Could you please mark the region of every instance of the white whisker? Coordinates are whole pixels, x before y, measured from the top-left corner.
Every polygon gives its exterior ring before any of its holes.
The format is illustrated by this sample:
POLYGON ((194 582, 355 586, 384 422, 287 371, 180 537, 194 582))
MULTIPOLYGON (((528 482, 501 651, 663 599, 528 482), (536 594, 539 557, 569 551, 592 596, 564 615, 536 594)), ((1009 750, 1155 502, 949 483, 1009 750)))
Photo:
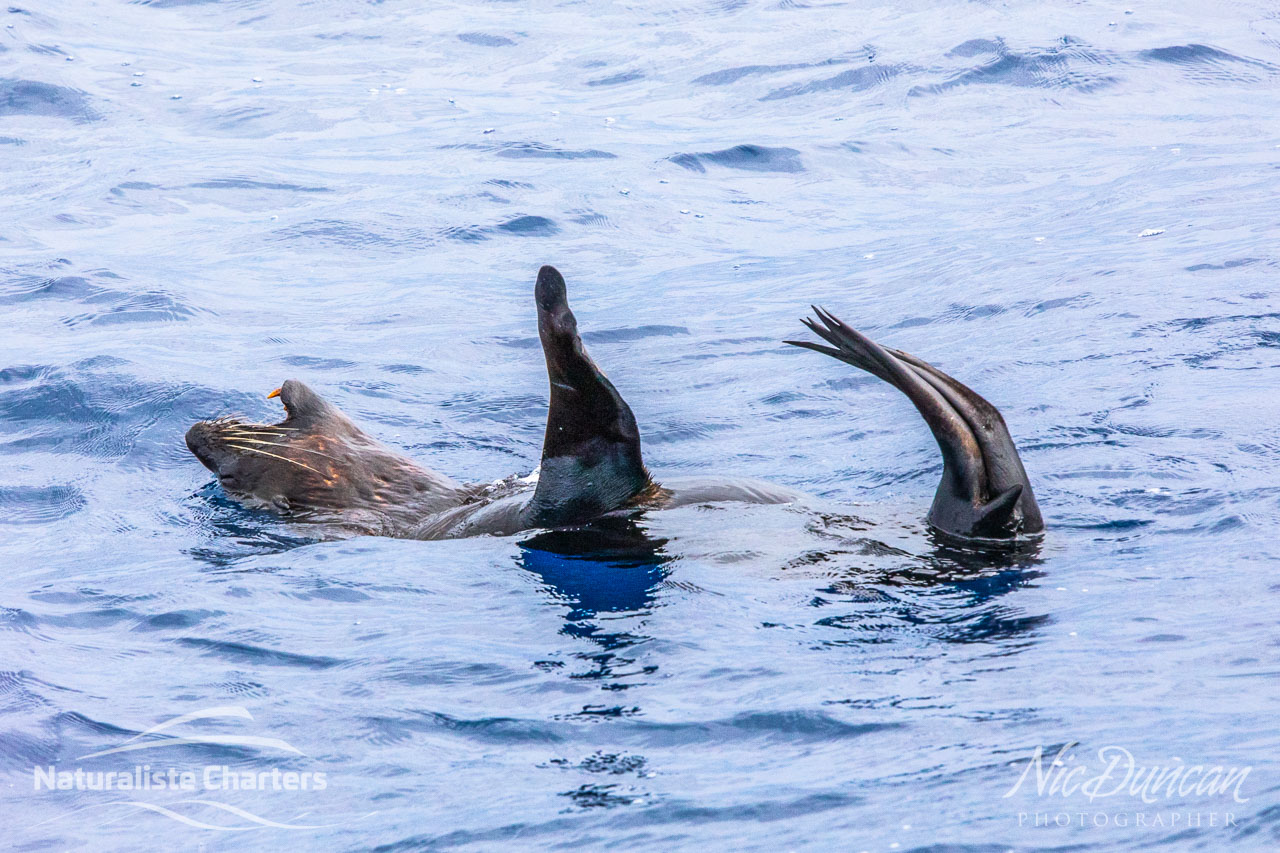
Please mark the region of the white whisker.
POLYGON ((324 478, 323 474, 314 468, 298 461, 290 459, 286 457, 271 453, 251 447, 247 447, 233 444, 228 445, 240 450, 257 453, 281 460, 313 472, 324 478))
POLYGON ((241 435, 234 436, 229 440, 247 443, 288 448, 292 450, 311 453, 332 461, 336 461, 333 456, 316 450, 285 444, 282 442, 273 442, 263 441, 246 437, 241 435))

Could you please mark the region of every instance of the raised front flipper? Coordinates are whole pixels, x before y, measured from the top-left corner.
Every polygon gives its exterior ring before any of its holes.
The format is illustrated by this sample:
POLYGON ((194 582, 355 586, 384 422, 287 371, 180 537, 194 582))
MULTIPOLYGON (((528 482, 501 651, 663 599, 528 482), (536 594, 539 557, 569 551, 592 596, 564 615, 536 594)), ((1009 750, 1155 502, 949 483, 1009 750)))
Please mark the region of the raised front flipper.
POLYGON ((535 289, 539 328, 550 384, 550 402, 538 483, 527 509, 527 521, 534 526, 554 527, 578 524, 627 505, 655 487, 642 461, 638 427, 629 406, 588 355, 577 330, 576 320, 568 305, 565 280, 553 266, 541 267, 535 289))
POLYGON ((800 341, 786 343, 822 352, 873 374, 904 392, 920 412, 941 448, 944 461, 943 475, 927 518, 930 524, 947 534, 966 539, 1006 539, 1043 531, 1043 521, 1030 484, 1004 420, 994 406, 966 386, 931 365, 906 353, 881 347, 825 311, 814 308, 820 323, 805 318, 804 323, 832 346, 800 341))

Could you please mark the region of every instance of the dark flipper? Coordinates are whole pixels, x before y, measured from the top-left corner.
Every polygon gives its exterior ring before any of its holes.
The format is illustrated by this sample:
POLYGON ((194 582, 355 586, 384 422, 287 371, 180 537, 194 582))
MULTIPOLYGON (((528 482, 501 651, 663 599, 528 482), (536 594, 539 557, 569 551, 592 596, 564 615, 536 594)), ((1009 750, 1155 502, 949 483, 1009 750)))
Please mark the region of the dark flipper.
POLYGON ((535 291, 539 328, 550 384, 550 402, 538 484, 527 511, 530 524, 549 527, 578 524, 624 506, 654 486, 642 460, 638 427, 629 406, 587 354, 568 303, 564 278, 551 266, 540 268, 535 291))
POLYGON ((1043 521, 1030 484, 1004 420, 994 406, 957 380, 910 354, 881 347, 825 311, 814 309, 821 323, 806 319, 802 322, 832 346, 800 341, 786 343, 818 351, 858 367, 897 387, 908 396, 924 418, 943 452, 944 473, 928 516, 931 525, 948 534, 967 539, 1003 539, 1043 531, 1043 521))

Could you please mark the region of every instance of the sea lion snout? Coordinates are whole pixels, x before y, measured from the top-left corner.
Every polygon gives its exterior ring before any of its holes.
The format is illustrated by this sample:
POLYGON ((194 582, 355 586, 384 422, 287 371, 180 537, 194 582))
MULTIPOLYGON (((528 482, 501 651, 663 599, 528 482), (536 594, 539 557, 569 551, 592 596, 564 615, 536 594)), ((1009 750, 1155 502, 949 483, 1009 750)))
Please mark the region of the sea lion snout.
POLYGON ((186 433, 185 440, 187 447, 204 466, 218 476, 220 482, 228 491, 241 491, 241 484, 237 474, 239 457, 237 451, 229 447, 224 429, 226 423, 218 421, 202 421, 193 425, 186 433))
POLYGON ((185 442, 191 453, 207 468, 215 473, 218 473, 218 465, 210 441, 212 430, 208 421, 202 421, 191 426, 185 435, 185 442))

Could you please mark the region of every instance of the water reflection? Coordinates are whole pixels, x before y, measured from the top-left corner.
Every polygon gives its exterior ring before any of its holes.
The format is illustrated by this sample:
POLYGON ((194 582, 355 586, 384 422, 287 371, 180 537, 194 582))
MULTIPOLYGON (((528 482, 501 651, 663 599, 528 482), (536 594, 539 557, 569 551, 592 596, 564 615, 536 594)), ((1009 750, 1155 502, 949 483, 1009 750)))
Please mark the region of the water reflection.
POLYGON ((553 594, 572 607, 566 618, 573 622, 592 619, 596 614, 643 610, 653 603, 655 587, 667 576, 672 558, 662 550, 669 540, 652 536, 637 517, 606 517, 584 527, 541 532, 519 543, 521 551, 517 561, 521 567, 539 576, 553 594))
POLYGON ((930 532, 872 523, 842 514, 819 514, 806 528, 825 543, 790 561, 786 567, 823 575, 831 579, 810 602, 813 606, 844 611, 818 619, 814 625, 840 630, 840 635, 823 639, 824 646, 879 644, 922 635, 938 641, 960 643, 996 643, 1009 652, 1025 647, 1051 618, 1046 614, 1030 614, 1004 597, 1042 577, 1039 540, 1031 540, 990 548, 960 545, 930 532))
MULTIPOLYGON (((623 690, 643 683, 628 679, 655 673, 657 666, 634 666, 637 660, 620 652, 649 638, 626 630, 606 630, 598 621, 600 614, 642 614, 657 604, 655 591, 669 573, 672 559, 663 549, 668 539, 651 535, 636 516, 607 517, 584 527, 541 532, 521 542, 517 564, 539 577, 553 596, 568 606, 563 634, 592 642, 600 650, 575 655, 592 666, 590 670, 572 674, 572 678, 601 679, 603 689, 623 690)), ((609 619, 618 626, 635 624, 635 619, 609 619)))
MULTIPOLYGON (((819 515, 806 528, 824 543, 781 565, 783 573, 799 568, 805 575, 827 578, 815 590, 811 605, 843 612, 824 614, 810 624, 841 632, 820 641, 831 646, 891 642, 906 635, 927 636, 941 642, 998 644, 1009 653, 1028 646, 1051 616, 1031 613, 1007 600, 1005 596, 1042 578, 1039 541, 1022 542, 995 549, 959 545, 933 535, 912 535, 894 545, 893 531, 849 516, 819 515)), ((567 607, 562 634, 591 641, 599 650, 577 656, 595 666, 576 678, 604 678, 606 690, 636 686, 616 681, 623 676, 642 674, 655 668, 635 669, 633 659, 617 657, 620 651, 649 639, 633 631, 643 615, 661 603, 656 591, 669 586, 675 557, 667 551, 668 539, 653 535, 639 516, 608 518, 586 527, 540 533, 520 543, 519 565, 539 577, 556 600, 567 607)))

